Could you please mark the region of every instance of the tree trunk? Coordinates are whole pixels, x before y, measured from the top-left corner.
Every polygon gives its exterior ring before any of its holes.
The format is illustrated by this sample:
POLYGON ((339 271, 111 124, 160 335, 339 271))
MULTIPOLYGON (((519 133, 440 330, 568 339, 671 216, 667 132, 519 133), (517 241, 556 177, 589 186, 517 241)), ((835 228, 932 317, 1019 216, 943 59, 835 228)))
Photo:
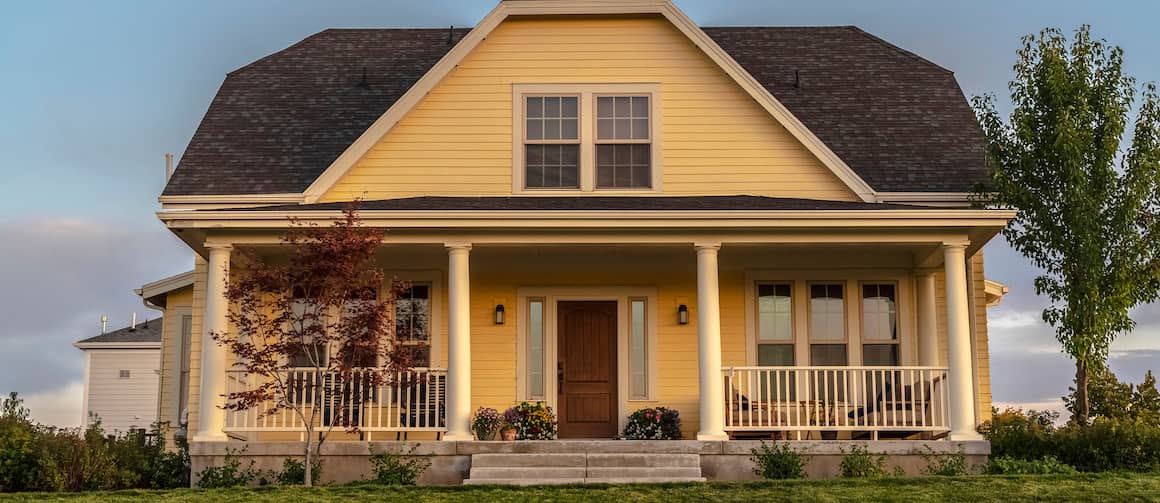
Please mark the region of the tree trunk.
POLYGON ((313 428, 307 427, 306 443, 305 450, 304 482, 304 486, 308 487, 312 486, 312 469, 314 462, 313 457, 318 453, 314 453, 312 448, 313 444, 313 428))
POLYGON ((1076 382, 1075 409, 1073 419, 1076 424, 1083 426, 1087 426, 1090 413, 1090 407, 1088 391, 1088 371, 1087 364, 1081 360, 1077 360, 1076 365, 1076 382))

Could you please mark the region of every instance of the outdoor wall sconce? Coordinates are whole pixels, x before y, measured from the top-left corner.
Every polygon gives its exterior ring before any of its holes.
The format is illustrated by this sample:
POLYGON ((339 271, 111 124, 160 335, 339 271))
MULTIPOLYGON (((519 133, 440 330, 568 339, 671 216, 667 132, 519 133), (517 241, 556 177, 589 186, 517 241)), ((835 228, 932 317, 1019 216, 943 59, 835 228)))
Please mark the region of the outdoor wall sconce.
POLYGON ((498 304, 495 308, 495 314, 494 323, 497 325, 503 325, 505 321, 505 310, 504 305, 498 304))
POLYGON ((681 304, 678 308, 678 324, 683 325, 687 325, 689 321, 689 315, 687 306, 685 304, 681 304))

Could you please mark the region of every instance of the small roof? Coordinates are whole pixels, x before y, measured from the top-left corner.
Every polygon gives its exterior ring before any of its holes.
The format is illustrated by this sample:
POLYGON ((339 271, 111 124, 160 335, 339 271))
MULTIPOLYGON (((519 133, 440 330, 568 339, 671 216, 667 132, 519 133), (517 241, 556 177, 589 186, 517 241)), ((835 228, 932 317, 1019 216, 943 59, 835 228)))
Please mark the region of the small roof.
POLYGON ((133 291, 140 296, 148 303, 161 308, 166 307, 166 295, 171 292, 184 288, 193 286, 194 281, 194 271, 191 270, 148 283, 133 291))
MULTIPOLYGON (((499 196, 425 196, 360 202, 357 208, 361 211, 607 211, 713 211, 746 210, 768 211, 785 210, 886 210, 947 209, 910 205, 836 201, 739 195, 735 196, 547 196, 525 197, 499 196)), ((349 203, 336 202, 315 204, 270 206, 250 208, 234 208, 223 211, 325 211, 342 209, 349 203)))
POLYGON ((82 349, 93 349, 113 347, 120 348, 159 348, 162 336, 162 319, 153 319, 140 323, 135 327, 126 327, 82 340, 74 343, 75 347, 82 349))

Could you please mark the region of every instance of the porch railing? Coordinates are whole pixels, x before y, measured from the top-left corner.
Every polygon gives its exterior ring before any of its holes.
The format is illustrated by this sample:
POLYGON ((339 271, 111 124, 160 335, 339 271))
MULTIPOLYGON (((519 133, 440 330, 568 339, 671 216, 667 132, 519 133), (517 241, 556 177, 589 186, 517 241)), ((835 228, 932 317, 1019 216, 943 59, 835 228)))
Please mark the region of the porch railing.
POLYGON ((797 438, 810 437, 809 433, 842 431, 867 434, 877 440, 880 432, 921 433, 933 437, 949 431, 946 385, 947 367, 858 366, 838 367, 768 367, 723 367, 725 387, 725 430, 729 432, 785 432, 788 439, 791 433, 797 438))
MULTIPOLYGON (((446 432, 445 406, 447 370, 440 368, 416 368, 409 371, 391 373, 382 384, 374 384, 370 371, 355 370, 350 380, 344 382, 337 373, 317 373, 309 369, 285 371, 281 376, 288 385, 285 397, 294 406, 275 408, 273 403, 264 403, 246 410, 226 411, 224 431, 228 433, 271 432, 305 432, 304 421, 292 408, 310 411, 316 404, 318 408, 314 424, 321 429, 334 424, 334 431, 344 431, 354 424, 360 432, 446 432)), ((227 371, 226 394, 252 389, 262 382, 263 377, 240 371, 227 371)))

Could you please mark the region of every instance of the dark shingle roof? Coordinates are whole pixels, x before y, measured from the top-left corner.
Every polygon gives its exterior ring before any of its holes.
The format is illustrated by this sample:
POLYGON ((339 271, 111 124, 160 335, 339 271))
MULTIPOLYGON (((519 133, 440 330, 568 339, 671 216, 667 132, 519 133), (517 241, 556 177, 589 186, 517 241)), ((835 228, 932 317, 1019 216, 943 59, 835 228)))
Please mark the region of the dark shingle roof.
POLYGON ((160 343, 162 335, 162 319, 155 319, 140 323, 133 329, 126 327, 100 335, 88 338, 77 342, 76 344, 111 343, 160 343))
MULTIPOLYGON (((462 197, 428 196, 359 202, 359 210, 434 211, 444 210, 489 211, 573 211, 577 210, 614 211, 711 211, 734 210, 901 210, 932 209, 924 206, 800 199, 741 195, 735 196, 553 196, 518 197, 496 196, 462 197)), ((228 211, 285 211, 340 210, 348 203, 337 202, 301 205, 286 205, 233 209, 228 211)))
MULTIPOLYGON (((163 195, 298 193, 315 180, 333 161, 450 49, 447 29, 333 29, 322 32, 227 75, 163 195), (359 85, 366 68, 367 86, 359 85)), ((968 191, 985 173, 981 134, 969 106, 951 72, 853 27, 735 27, 704 30, 855 171, 878 191, 968 191), (795 87, 795 70, 801 83, 795 87)), ((468 30, 455 30, 453 38, 457 42, 468 30)))

